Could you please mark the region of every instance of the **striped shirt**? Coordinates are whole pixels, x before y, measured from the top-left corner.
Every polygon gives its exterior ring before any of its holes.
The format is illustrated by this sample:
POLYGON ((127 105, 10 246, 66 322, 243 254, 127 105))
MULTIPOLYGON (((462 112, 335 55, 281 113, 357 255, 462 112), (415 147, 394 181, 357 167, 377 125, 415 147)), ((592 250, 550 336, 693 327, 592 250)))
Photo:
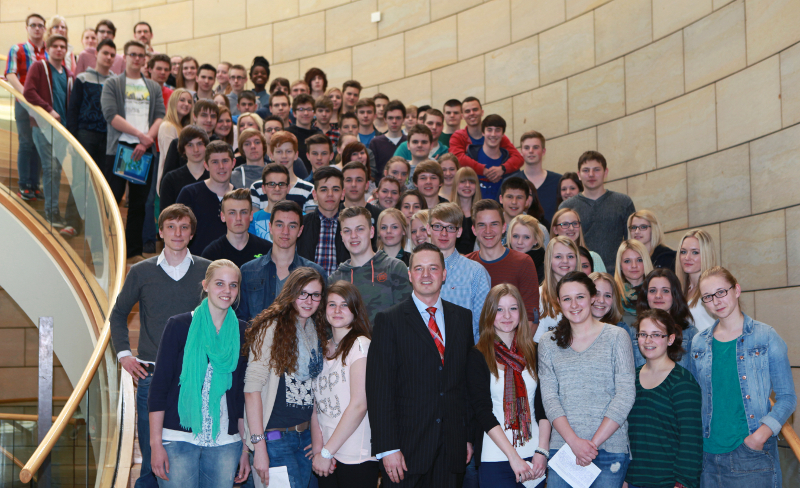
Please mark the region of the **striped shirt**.
MULTIPOLYGON (((298 178, 295 184, 290 190, 286 196, 286 200, 293 201, 299 204, 305 213, 308 213, 316 208, 316 204, 312 197, 313 185, 298 178)), ((268 197, 264 192, 262 188, 263 182, 259 180, 253 183, 250 188, 251 199, 254 207, 263 210, 268 208, 268 197)))
POLYGON ((677 482, 689 488, 699 488, 703 454, 701 411, 701 389, 691 373, 677 363, 661 384, 649 390, 642 387, 639 377, 642 367, 636 370, 636 399, 628 419, 632 458, 625 480, 631 485, 658 488, 673 488, 677 482))
POLYGON ((32 63, 38 60, 43 60, 47 58, 45 47, 38 49, 29 42, 17 44, 11 47, 8 55, 7 64, 5 72, 6 78, 9 73, 16 75, 22 85, 24 85, 28 71, 32 63))

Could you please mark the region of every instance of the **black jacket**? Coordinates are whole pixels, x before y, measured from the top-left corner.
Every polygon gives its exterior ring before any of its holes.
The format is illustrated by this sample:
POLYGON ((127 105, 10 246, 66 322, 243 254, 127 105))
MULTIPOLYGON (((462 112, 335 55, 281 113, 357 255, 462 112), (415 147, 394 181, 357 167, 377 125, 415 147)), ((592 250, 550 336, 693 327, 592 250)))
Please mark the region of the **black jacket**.
MULTIPOLYGON (((316 248, 319 242, 321 230, 321 223, 319 215, 319 209, 305 215, 303 219, 303 230, 296 243, 296 251, 298 255, 315 263, 316 248)), ((351 257, 343 242, 338 226, 335 235, 335 245, 337 260, 337 266, 351 257)))
POLYGON ((677 255, 676 251, 669 248, 663 245, 658 245, 653 251, 651 255, 651 260, 654 268, 667 268, 674 272, 675 270, 676 255, 677 255))
POLYGON ((426 473, 432 468, 439 445, 444 444, 446 468, 452 473, 464 473, 468 441, 472 441, 466 382, 468 355, 473 346, 471 311, 446 301, 442 301, 445 324, 445 355, 443 364, 426 324, 411 297, 377 314, 367 362, 366 387, 369 420, 372 432, 372 453, 377 454, 400 448, 410 474, 426 473))

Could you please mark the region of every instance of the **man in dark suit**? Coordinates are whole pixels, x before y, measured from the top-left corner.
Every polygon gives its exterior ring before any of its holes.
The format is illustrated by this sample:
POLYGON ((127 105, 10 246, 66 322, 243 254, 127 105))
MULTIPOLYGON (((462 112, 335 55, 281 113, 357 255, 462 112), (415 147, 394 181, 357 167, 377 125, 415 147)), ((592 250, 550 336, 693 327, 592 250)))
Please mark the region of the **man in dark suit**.
POLYGON ((416 247, 410 258, 409 277, 414 291, 410 298, 377 314, 367 363, 366 386, 369 419, 372 432, 372 452, 379 458, 389 486, 452 488, 461 488, 466 466, 472 455, 466 392, 466 363, 468 352, 474 346, 471 312, 467 309, 442 300, 439 293, 446 276, 443 254, 433 244, 423 243, 416 247))

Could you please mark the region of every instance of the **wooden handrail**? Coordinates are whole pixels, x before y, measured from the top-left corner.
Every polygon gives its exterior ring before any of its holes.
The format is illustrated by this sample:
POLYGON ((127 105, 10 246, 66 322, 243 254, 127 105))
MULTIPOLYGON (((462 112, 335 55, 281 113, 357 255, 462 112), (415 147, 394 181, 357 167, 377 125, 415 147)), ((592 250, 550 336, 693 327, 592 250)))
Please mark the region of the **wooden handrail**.
MULTIPOLYGON (((38 415, 27 414, 0 413, 0 420, 7 420, 30 421, 38 422, 38 415)), ((66 422, 73 425, 82 424, 86 424, 84 419, 69 418, 66 422)), ((57 420, 57 417, 52 417, 53 421, 57 420)))
MULTIPOLYGON (((38 397, 27 397, 24 398, 0 399, 0 405, 20 403, 38 403, 38 397)), ((63 396, 55 396, 52 398, 53 402, 63 402, 67 401, 69 397, 63 396)))
MULTIPOLYGON (((10 452, 4 448, 0 446, 0 451, 4 456, 10 460, 17 466, 21 469, 23 467, 23 463, 10 452)), ((33 479, 34 481, 38 481, 36 476, 34 476, 33 479)))

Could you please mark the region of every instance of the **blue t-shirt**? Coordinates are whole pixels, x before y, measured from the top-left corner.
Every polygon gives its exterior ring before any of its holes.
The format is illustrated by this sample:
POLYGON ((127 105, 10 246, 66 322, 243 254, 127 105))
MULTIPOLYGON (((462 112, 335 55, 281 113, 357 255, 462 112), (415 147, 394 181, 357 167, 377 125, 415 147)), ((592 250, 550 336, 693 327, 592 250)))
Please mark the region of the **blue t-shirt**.
POLYGON ((270 416, 269 421, 265 429, 282 428, 286 428, 295 426, 311 420, 311 416, 313 411, 313 393, 311 393, 311 379, 304 382, 297 381, 292 375, 289 375, 290 384, 287 389, 287 374, 282 374, 280 379, 273 409, 270 416))
POLYGON ((249 229, 250 233, 268 241, 272 243, 269 228, 269 222, 272 214, 263 210, 258 210, 253 216, 249 229))
MULTIPOLYGON (((482 199, 489 199, 498 200, 498 195, 503 180, 493 183, 484 177, 486 176, 479 176, 482 199)), ((502 157, 495 159, 491 158, 485 154, 483 148, 481 148, 478 157, 478 162, 488 168, 499 166, 502 164, 502 157)))
POLYGON ((376 130, 375 130, 370 134, 366 135, 359 133, 358 132, 358 137, 361 143, 368 147, 373 138, 378 134, 376 130))
POLYGON ((473 138, 471 135, 470 136, 468 130, 467 133, 470 139, 472 145, 481 145, 481 147, 484 143, 484 138, 483 136, 478 139, 473 138))
POLYGON ((62 125, 66 125, 67 121, 67 108, 66 104, 67 96, 67 79, 66 70, 62 68, 61 73, 54 69, 53 69, 51 64, 50 68, 52 73, 53 83, 53 107, 60 117, 62 125))

